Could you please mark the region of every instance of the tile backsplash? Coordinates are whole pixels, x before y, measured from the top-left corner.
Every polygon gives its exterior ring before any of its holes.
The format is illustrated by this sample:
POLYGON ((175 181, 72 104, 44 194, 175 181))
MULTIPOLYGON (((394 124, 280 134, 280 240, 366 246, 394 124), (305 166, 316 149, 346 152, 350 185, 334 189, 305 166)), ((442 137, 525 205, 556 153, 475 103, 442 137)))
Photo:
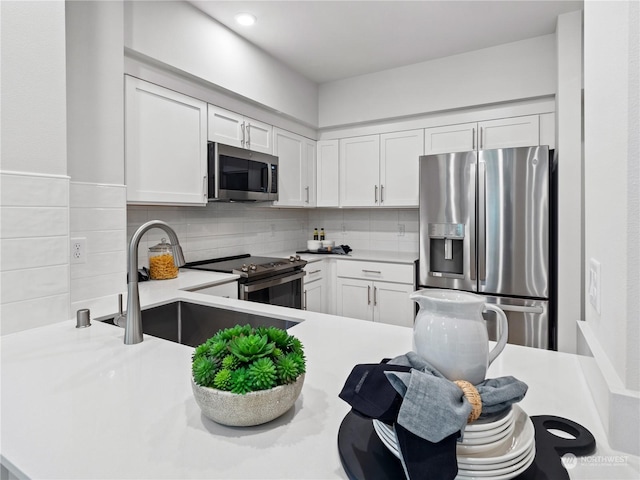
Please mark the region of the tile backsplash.
POLYGON ((1 262, 0 267, 0 311, 2 335, 59 321, 68 318, 70 290, 69 277, 69 178, 64 176, 54 176, 5 171, 0 173, 0 213, 2 224, 0 235, 1 262))
MULTIPOLYGON (((145 222, 155 219, 166 221, 178 233, 187 262, 248 253, 255 255, 306 249, 306 241, 312 238, 313 227, 324 227, 327 239, 335 240, 336 244, 347 244, 357 250, 379 250, 399 252, 418 252, 418 209, 297 209, 273 208, 267 204, 235 203, 210 203, 205 207, 127 206, 127 238, 131 238, 136 229, 145 222)), ((166 235, 162 230, 154 229, 144 235, 139 248, 139 266, 148 266, 148 248, 158 243, 166 235)))

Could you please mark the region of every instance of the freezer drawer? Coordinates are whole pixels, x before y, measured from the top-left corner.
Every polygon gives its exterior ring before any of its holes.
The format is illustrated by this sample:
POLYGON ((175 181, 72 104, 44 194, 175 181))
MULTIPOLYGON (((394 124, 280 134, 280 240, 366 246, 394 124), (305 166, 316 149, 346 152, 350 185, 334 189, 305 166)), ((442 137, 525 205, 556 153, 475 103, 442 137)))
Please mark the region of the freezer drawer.
MULTIPOLYGON (((485 297, 488 303, 496 304, 501 307, 507 316, 508 324, 508 343, 545 349, 549 349, 549 302, 540 300, 529 300, 500 297, 485 297)), ((483 314, 486 321, 490 340, 496 341, 499 336, 497 317, 494 312, 488 311, 483 314)))

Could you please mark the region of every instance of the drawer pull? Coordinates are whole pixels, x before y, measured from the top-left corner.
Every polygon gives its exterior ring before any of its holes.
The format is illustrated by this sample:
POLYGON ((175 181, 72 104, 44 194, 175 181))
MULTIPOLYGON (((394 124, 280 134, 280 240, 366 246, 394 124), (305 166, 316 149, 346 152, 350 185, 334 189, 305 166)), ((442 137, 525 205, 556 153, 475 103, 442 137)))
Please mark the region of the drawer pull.
POLYGON ((309 275, 313 275, 314 274, 319 273, 322 271, 320 270, 316 270, 309 272, 309 275))
POLYGON ((367 273, 382 274, 382 272, 377 270, 372 270, 362 269, 362 272, 367 273))

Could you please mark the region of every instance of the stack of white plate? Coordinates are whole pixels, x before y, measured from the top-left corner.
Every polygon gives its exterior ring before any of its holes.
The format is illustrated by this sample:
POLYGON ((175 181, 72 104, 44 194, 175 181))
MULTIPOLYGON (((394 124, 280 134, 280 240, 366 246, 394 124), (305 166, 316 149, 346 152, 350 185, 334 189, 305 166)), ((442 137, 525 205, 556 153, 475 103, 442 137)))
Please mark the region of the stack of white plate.
MULTIPOLYGON (((527 469, 533 461, 535 456, 535 431, 532 423, 528 416, 518 405, 514 405, 509 411, 487 420, 478 421, 466 426, 462 442, 458 442, 456 448, 458 467, 458 474, 456 478, 460 480, 506 480, 514 478, 527 469)), ((373 423, 374 429, 382 442, 396 457, 400 458, 400 454, 394 428, 374 419, 373 423)))

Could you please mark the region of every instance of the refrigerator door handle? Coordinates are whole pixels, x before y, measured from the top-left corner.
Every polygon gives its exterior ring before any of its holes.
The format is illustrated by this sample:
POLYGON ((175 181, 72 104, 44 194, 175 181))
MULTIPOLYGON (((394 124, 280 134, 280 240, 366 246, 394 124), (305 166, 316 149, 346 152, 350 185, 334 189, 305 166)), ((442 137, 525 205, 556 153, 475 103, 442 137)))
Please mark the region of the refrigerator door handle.
POLYGON ((484 161, 480 160, 478 164, 478 238, 477 242, 478 248, 478 272, 479 280, 482 281, 486 280, 486 165, 484 161))
POLYGON ((545 311, 543 307, 539 306, 535 306, 531 307, 514 305, 499 304, 499 307, 504 311, 526 313, 530 313, 541 314, 545 311))
MULTIPOLYGON (((476 275, 477 262, 476 249, 476 215, 474 210, 470 216, 470 226, 469 230, 470 242, 470 279, 475 282, 477 280, 476 275)), ((470 164, 470 175, 473 187, 475 187, 476 181, 477 164, 475 162, 470 164)))

